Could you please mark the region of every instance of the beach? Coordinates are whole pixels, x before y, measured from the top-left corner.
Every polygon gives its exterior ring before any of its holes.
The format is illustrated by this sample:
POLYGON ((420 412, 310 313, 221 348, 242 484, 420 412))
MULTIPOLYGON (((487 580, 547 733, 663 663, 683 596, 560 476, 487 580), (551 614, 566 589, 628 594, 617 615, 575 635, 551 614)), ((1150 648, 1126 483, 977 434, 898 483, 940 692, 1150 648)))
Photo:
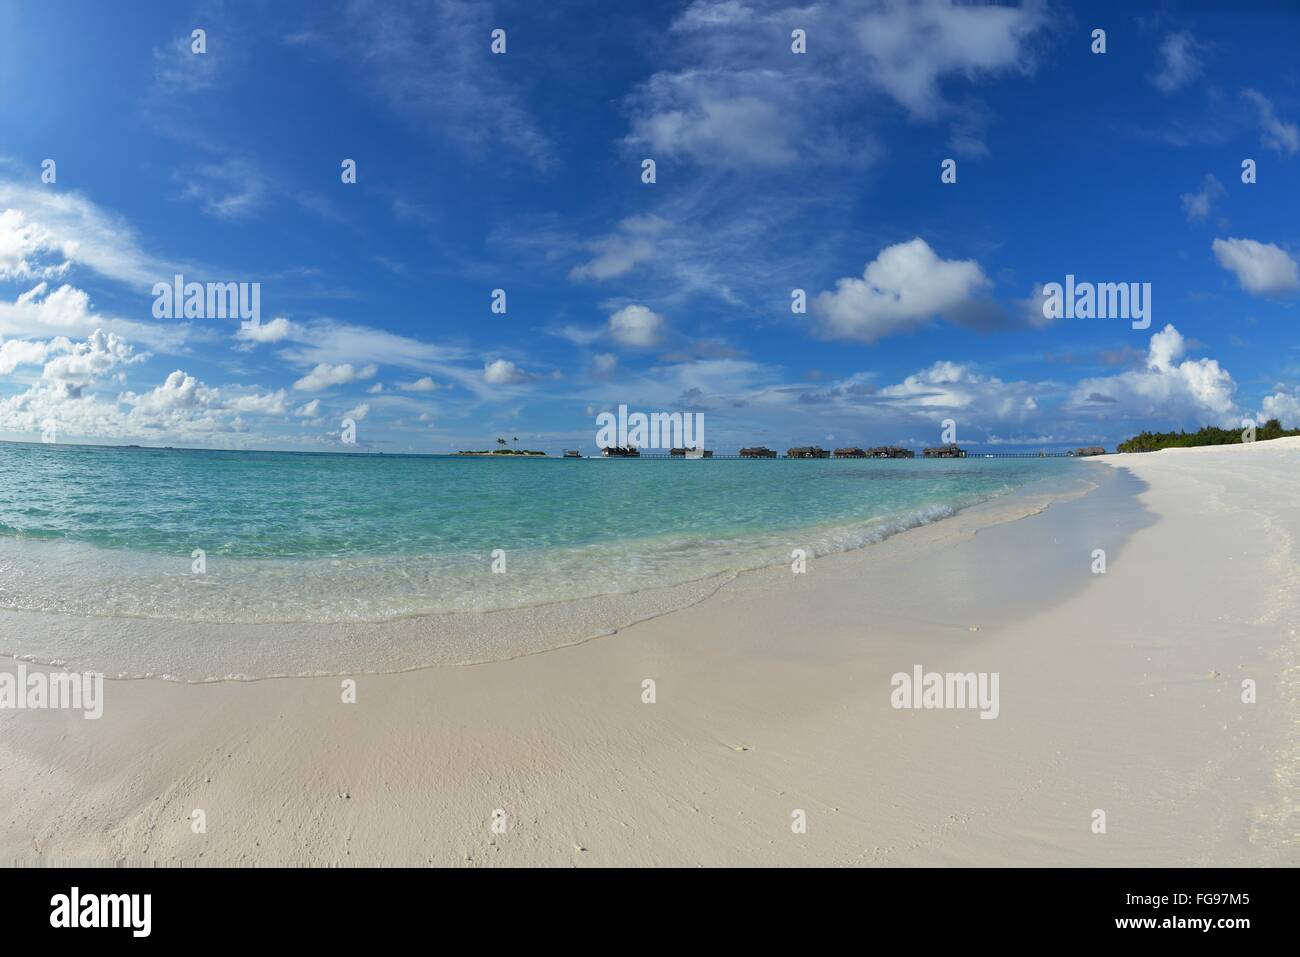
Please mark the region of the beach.
MULTIPOLYGON (((437 665, 392 673, 188 682, 144 678, 106 681, 102 718, 55 710, 0 710, 0 859, 19 864, 574 866, 1017 866, 1295 866, 1296 648, 1300 629, 1300 438, 1273 442, 1108 457, 1075 464, 1076 488, 998 498, 853 550, 809 557, 802 573, 782 565, 741 572, 593 639, 483 663, 437 665), (894 675, 931 672, 998 676, 996 716, 971 707, 899 708, 891 701, 894 675)), ((7 612, 0 629, 51 627, 44 612, 7 612)), ((81 628, 127 628, 105 618, 81 628)))

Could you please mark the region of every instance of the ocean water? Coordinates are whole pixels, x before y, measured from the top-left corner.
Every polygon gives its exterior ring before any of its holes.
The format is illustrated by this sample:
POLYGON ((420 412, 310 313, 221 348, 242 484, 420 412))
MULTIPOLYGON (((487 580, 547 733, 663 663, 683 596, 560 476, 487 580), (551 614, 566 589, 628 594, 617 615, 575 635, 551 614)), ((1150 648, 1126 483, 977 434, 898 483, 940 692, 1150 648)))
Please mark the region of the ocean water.
POLYGON ((788 562, 792 548, 803 548, 810 557, 862 546, 1071 469, 1071 461, 1043 459, 737 461, 508 459, 136 449, 0 443, 0 608, 87 616, 223 623, 384 622, 426 615, 473 614, 600 596, 623 595, 703 579, 719 573, 788 562), (203 551, 204 573, 194 573, 195 550, 203 551))

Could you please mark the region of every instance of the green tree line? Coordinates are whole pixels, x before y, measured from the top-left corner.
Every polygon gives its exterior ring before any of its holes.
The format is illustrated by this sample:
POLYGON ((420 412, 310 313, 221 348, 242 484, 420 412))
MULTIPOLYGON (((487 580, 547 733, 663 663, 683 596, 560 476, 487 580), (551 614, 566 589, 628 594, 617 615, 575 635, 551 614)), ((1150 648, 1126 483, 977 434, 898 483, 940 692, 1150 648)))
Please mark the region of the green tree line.
MULTIPOLYGON (((1158 433, 1145 431, 1134 437, 1121 442, 1117 447, 1117 452, 1145 452, 1174 447, 1193 447, 1215 445, 1238 444, 1242 442, 1243 429, 1224 429, 1207 425, 1193 434, 1185 431, 1158 433)), ((1300 435, 1300 429, 1284 430, 1278 418, 1272 418, 1256 428, 1255 440, 1259 441, 1300 435)))

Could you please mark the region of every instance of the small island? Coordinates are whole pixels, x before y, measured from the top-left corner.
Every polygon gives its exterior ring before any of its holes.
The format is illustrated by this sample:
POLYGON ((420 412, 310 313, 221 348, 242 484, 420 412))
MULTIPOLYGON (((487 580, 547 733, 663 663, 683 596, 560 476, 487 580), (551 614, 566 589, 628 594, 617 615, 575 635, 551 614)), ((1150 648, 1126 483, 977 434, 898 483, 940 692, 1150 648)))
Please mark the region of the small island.
MULTIPOLYGON (((468 451, 463 450, 456 453, 457 455, 468 456, 545 456, 547 453, 541 451, 512 448, 503 437, 497 437, 496 442, 498 448, 494 450, 468 451)), ((517 435, 512 440, 515 444, 519 441, 517 435)))
POLYGON ((497 450, 465 451, 459 451, 455 454, 463 456, 547 456, 546 452, 534 450, 508 449, 499 449, 497 450))

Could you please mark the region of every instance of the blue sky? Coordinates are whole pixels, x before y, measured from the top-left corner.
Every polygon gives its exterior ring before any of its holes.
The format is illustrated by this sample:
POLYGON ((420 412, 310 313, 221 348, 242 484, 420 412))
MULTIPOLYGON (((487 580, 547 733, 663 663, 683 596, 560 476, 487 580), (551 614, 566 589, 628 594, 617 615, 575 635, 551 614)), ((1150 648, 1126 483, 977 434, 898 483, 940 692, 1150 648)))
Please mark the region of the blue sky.
POLYGON ((594 450, 596 414, 623 403, 635 410, 704 412, 708 446, 727 451, 742 445, 937 443, 944 418, 970 447, 1109 445, 1138 431, 1276 417, 1300 426, 1296 176, 1300 169, 1300 17, 1279 4, 1171 4, 1135 13, 1132 4, 819 3, 800 7, 752 0, 634 5, 587 3, 52 3, 0 2, 0 439, 338 450, 343 418, 356 421, 357 450, 448 452, 518 436, 520 447, 594 450), (251 333, 231 319, 155 319, 153 286, 179 273, 188 281, 261 283, 261 325, 251 333), (1151 283, 1150 328, 1118 318, 1044 319, 1041 288, 1072 274, 1080 281, 1151 283), (956 160, 956 183, 940 182, 943 160, 956 160), (491 311, 493 289, 506 290, 506 314, 491 311), (792 30, 805 30, 807 53, 792 53, 792 30), (807 312, 791 312, 793 289, 806 291, 807 312), (342 183, 343 160, 356 160, 357 182, 342 183), (506 53, 490 51, 495 28, 505 29, 506 53), (1091 52, 1095 28, 1106 30, 1106 53, 1091 52), (1244 159, 1254 160, 1258 182, 1242 183, 1244 159), (205 30, 206 52, 192 52, 192 30, 205 30), (656 182, 642 183, 644 159, 655 160, 656 182))

